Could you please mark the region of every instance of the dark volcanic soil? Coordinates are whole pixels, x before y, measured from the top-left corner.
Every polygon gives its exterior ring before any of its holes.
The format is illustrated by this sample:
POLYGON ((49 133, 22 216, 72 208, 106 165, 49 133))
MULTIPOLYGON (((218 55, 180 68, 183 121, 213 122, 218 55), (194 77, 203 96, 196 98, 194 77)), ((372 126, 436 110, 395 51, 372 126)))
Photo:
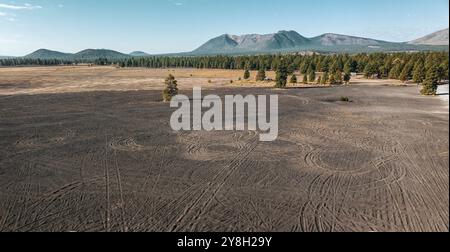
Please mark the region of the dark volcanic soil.
POLYGON ((280 135, 277 141, 269 143, 259 142, 256 132, 172 132, 169 125, 171 111, 166 104, 160 102, 160 92, 93 92, 68 94, 0 96, 0 231, 449 231, 449 117, 438 98, 418 97, 416 87, 353 86, 318 89, 294 89, 278 91, 266 89, 218 89, 215 93, 280 94, 280 135), (341 96, 349 97, 352 102, 339 102, 341 96))

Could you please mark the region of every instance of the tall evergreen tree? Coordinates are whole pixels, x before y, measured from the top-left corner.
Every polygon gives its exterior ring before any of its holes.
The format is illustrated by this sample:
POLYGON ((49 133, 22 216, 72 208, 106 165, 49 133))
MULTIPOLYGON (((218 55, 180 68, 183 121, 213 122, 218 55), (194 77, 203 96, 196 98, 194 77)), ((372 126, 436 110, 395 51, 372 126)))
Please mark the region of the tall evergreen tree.
POLYGON ((334 74, 335 84, 341 84, 343 83, 342 72, 338 71, 334 74))
POLYGON ((417 62, 415 65, 413 72, 413 81, 418 84, 421 84, 424 80, 426 76, 426 72, 425 71, 423 62, 417 62))
POLYGON ((448 71, 449 71, 448 67, 449 67, 447 62, 447 66, 445 63, 443 63, 439 65, 438 70, 438 82, 440 83, 443 79, 447 78, 448 80, 448 71))
POLYGON ((350 75, 352 71, 350 70, 352 70, 351 67, 351 61, 349 60, 345 63, 344 68, 344 73, 349 73, 350 75))
POLYGON ((307 74, 304 74, 303 77, 302 83, 304 84, 308 84, 308 78, 307 74))
POLYGON ((392 79, 398 79, 400 75, 402 72, 403 68, 403 64, 400 62, 396 62, 398 63, 395 63, 393 67, 390 71, 389 74, 389 78, 392 79))
POLYGON ((166 87, 163 92, 163 101, 166 102, 170 102, 174 96, 178 95, 178 90, 179 92, 177 85, 177 81, 176 81, 174 76, 170 74, 165 80, 165 85, 166 87))
POLYGON ((337 76, 335 74, 331 74, 329 78, 328 83, 331 85, 335 85, 336 84, 336 80, 335 76, 337 76))
POLYGON ((321 83, 322 84, 328 84, 329 80, 329 73, 327 72, 325 72, 322 78, 321 83))
POLYGON ((426 74, 426 77, 422 85, 421 95, 436 95, 438 84, 439 78, 438 67, 435 65, 431 65, 426 74))
POLYGON ((288 70, 286 65, 284 61, 282 61, 278 67, 276 74, 276 88, 286 88, 288 75, 288 70))
POLYGON ((390 69, 391 71, 392 66, 390 61, 386 61, 380 68, 381 78, 386 79, 389 77, 390 69))
POLYGON ((256 81, 264 81, 266 78, 266 73, 264 69, 262 67, 258 72, 256 76, 256 81))
POLYGON ((293 74, 290 80, 290 83, 293 84, 297 84, 298 80, 297 82, 297 78, 295 74, 293 74))
POLYGON ((335 56, 333 59, 334 61, 331 66, 331 73, 336 73, 338 71, 342 71, 342 69, 340 67, 338 59, 335 56))
POLYGON ((343 82, 344 80, 345 84, 349 84, 351 79, 351 74, 346 72, 345 74, 344 72, 343 82))
POLYGON ((409 64, 409 63, 405 65, 400 75, 399 76, 399 80, 405 82, 411 79, 412 75, 413 68, 412 64, 409 64))
POLYGON ((364 71, 364 76, 367 78, 373 78, 374 76, 378 77, 379 73, 379 69, 376 63, 374 62, 370 62, 365 66, 364 71))
POLYGON ((441 70, 442 68, 442 74, 441 79, 448 80, 449 80, 449 59, 448 57, 444 59, 443 58, 443 62, 441 62, 440 67, 441 70))
POLYGON ((309 81, 309 82, 314 83, 316 79, 316 75, 315 71, 313 71, 311 70, 308 77, 309 81))
POLYGON ((248 80, 250 77, 250 72, 247 68, 244 73, 244 76, 243 76, 245 80, 248 80))

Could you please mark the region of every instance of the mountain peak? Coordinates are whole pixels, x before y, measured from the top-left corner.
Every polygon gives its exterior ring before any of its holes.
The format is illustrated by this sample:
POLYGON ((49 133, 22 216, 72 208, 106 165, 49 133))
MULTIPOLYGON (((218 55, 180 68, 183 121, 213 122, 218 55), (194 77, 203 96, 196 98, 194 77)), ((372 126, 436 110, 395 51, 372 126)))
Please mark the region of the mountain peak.
POLYGON ((40 59, 66 59, 72 55, 73 54, 64 53, 56 51, 45 49, 42 48, 32 53, 25 56, 25 58, 40 59))
POLYGON ((132 53, 128 54, 134 57, 142 57, 149 56, 151 55, 147 53, 142 51, 133 51, 135 52, 130 52, 132 53))
POLYGON ((35 51, 36 52, 49 52, 52 50, 44 49, 46 48, 42 48, 35 51))
POLYGON ((75 58, 78 59, 89 59, 108 58, 126 58, 131 56, 119 52, 107 49, 86 49, 84 50, 79 52, 75 54, 75 58))
POLYGON ((448 29, 435 33, 431 42, 399 43, 354 36, 332 33, 326 33, 316 37, 310 38, 305 37, 293 30, 281 30, 275 33, 265 34, 252 34, 236 35, 224 34, 210 40, 189 54, 194 55, 240 54, 273 53, 311 51, 330 52, 338 53, 339 52, 351 53, 362 52, 411 51, 448 50, 448 29), (443 46, 433 46, 435 45, 445 45, 443 46))
POLYGON ((445 45, 449 46, 449 28, 446 29, 442 30, 441 30, 423 37, 407 43, 410 43, 408 44, 421 45, 445 45))
MULTIPOLYGON (((326 53, 356 53, 406 51, 449 51, 449 30, 448 28, 410 42, 402 43, 391 42, 361 37, 351 36, 333 33, 326 33, 316 37, 310 38, 305 37, 293 30, 281 30, 275 33, 263 34, 245 34, 241 35, 223 34, 217 37, 211 39, 194 51, 186 53, 180 53, 175 55, 218 55, 222 54, 235 55, 262 54, 287 53, 292 53, 310 51, 326 53)), ((151 56, 143 51, 136 51, 129 54, 125 54, 115 51, 107 49, 86 49, 75 54, 53 51, 43 48, 23 57, 27 58, 76 60, 90 60, 102 58, 115 59, 122 58, 151 56)))
POLYGON ((219 54, 224 53, 255 52, 259 52, 283 50, 305 44, 309 42, 309 40, 294 31, 280 31, 276 33, 266 34, 252 34, 236 35, 224 34, 209 41, 194 51, 197 54, 219 54))
POLYGON ((351 36, 339 34, 331 33, 326 33, 324 34, 319 36, 312 39, 316 44, 319 44, 323 46, 378 46, 384 43, 383 41, 376 40, 367 38, 351 36))
POLYGON ((69 53, 65 53, 56 51, 52 51, 47 49, 40 49, 25 56, 25 58, 40 59, 49 59, 72 60, 84 60, 88 59, 109 58, 125 58, 130 56, 122 53, 107 49, 86 49, 75 54, 69 53))
POLYGON ((281 34, 287 34, 285 33, 291 34, 295 34, 300 35, 297 31, 291 30, 281 30, 276 33, 281 34))

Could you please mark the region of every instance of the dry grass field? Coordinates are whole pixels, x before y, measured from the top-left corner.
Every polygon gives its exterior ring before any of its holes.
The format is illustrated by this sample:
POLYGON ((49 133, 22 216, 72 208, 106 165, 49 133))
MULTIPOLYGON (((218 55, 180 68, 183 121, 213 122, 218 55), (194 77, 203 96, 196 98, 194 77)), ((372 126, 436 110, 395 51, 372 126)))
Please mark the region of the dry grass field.
POLYGON ((172 70, 134 69, 120 69, 105 67, 46 67, 42 68, 0 68, 0 231, 359 231, 370 232, 393 231, 449 231, 449 120, 448 109, 439 98, 419 96, 417 86, 401 86, 397 83, 357 80, 348 86, 316 88, 295 88, 276 90, 253 83, 236 82, 243 71, 176 69, 172 70), (169 73, 175 74, 183 94, 190 94, 192 86, 199 85, 205 88, 204 94, 278 94, 280 98, 280 129, 278 141, 259 142, 258 133, 253 131, 173 132, 168 123, 173 110, 160 100, 164 77, 169 73), (349 97, 352 102, 340 102, 342 96, 349 97))
MULTIPOLYGON (((149 90, 162 90, 164 87, 163 79, 169 74, 176 76, 180 89, 185 90, 191 90, 194 85, 206 88, 215 88, 223 86, 246 84, 250 84, 254 81, 238 81, 243 76, 243 71, 223 70, 210 70, 206 69, 202 70, 192 69, 148 69, 144 68, 126 69, 111 67, 34 67, 12 68, 0 68, 0 76, 1 80, 0 91, 0 95, 32 94, 55 93, 81 92, 98 91, 126 91, 149 90)), ((267 75, 272 78, 275 78, 275 73, 269 71, 267 75)), ((251 80, 253 80, 257 72, 252 72, 252 76, 251 80)))

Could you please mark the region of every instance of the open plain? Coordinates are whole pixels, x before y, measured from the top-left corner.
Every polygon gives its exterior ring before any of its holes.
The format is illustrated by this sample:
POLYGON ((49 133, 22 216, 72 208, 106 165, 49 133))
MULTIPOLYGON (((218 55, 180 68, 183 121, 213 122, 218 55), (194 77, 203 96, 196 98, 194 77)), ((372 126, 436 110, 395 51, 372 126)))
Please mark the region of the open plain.
POLYGON ((0 231, 362 231, 367 232, 390 231, 449 231, 449 108, 437 97, 418 96, 418 86, 401 86, 394 82, 357 80, 347 86, 308 88, 298 86, 283 90, 239 82, 242 71, 175 69, 120 69, 109 67, 44 67, 40 68, 0 68, 0 231), (177 78, 182 93, 189 96, 193 85, 204 86, 204 94, 278 94, 280 98, 280 129, 278 141, 259 142, 258 133, 250 131, 186 132, 173 132, 169 124, 172 109, 160 100, 164 77, 171 73, 177 78), (351 102, 341 102, 339 97, 349 97, 351 102))

